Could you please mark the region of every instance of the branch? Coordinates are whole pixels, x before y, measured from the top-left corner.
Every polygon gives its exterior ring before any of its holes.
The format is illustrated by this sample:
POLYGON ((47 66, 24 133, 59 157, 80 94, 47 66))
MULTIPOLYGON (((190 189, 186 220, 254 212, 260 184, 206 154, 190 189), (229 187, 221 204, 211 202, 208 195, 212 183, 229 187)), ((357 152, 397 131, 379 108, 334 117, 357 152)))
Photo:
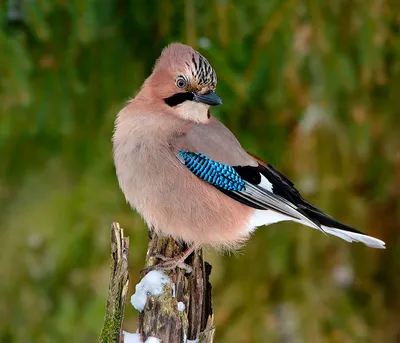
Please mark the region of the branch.
POLYGON ((120 228, 119 224, 114 222, 111 228, 111 257, 112 259, 110 280, 104 325, 101 333, 100 340, 101 343, 123 343, 122 327, 126 300, 127 296, 129 281, 128 267, 129 245, 129 238, 124 236, 123 228, 120 228))

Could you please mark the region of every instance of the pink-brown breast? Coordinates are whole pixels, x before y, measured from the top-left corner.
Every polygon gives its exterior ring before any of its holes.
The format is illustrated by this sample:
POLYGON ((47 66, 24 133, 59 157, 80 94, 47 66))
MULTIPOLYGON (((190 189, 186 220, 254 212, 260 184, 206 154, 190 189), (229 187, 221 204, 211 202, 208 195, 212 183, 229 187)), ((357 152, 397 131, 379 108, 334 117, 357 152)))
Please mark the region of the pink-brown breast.
POLYGON ((182 164, 176 156, 176 152, 171 145, 172 135, 184 135, 188 127, 175 119, 164 115, 152 116, 130 115, 125 111, 129 111, 129 106, 120 113, 114 137, 114 157, 117 174, 120 186, 127 200, 142 216, 148 225, 163 233, 196 245, 208 245, 224 248, 233 248, 244 241, 249 235, 248 225, 253 209, 235 201, 193 174, 182 164))

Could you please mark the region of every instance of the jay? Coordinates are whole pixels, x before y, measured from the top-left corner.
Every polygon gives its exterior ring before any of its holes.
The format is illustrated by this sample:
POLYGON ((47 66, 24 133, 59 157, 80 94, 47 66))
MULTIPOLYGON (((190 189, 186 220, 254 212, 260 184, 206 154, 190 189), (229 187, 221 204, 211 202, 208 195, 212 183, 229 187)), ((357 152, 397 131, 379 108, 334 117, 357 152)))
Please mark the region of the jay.
POLYGON ((385 248, 385 243, 337 221, 303 198, 292 182, 269 164, 245 151, 232 133, 210 113, 210 107, 223 104, 215 92, 217 81, 216 73, 207 60, 199 53, 190 47, 179 43, 173 43, 164 49, 151 74, 145 81, 137 95, 117 115, 113 140, 113 153, 118 181, 127 201, 144 219, 148 226, 160 234, 172 236, 176 240, 185 242, 189 247, 183 255, 173 260, 166 260, 159 264, 159 269, 171 269, 182 263, 196 247, 207 246, 221 249, 234 249, 243 244, 257 227, 283 221, 293 221, 338 237, 348 242, 360 242, 372 248, 385 248))

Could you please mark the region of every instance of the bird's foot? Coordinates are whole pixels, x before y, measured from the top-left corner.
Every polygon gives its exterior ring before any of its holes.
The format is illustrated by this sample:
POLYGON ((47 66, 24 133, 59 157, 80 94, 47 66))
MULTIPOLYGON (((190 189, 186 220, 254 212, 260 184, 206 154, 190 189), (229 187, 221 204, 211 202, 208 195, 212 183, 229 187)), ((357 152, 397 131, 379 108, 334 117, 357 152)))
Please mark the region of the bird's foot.
POLYGON ((187 264, 179 259, 175 258, 169 258, 163 257, 163 258, 162 262, 153 265, 145 268, 141 271, 146 274, 151 271, 154 270, 172 270, 178 267, 184 270, 185 270, 186 273, 190 274, 192 271, 192 267, 187 264))
POLYGON ((184 270, 189 274, 192 272, 192 267, 184 262, 194 250, 194 248, 188 248, 185 252, 172 258, 169 258, 161 254, 154 255, 157 259, 163 261, 143 269, 142 272, 146 274, 147 273, 153 270, 172 270, 178 267, 184 270))

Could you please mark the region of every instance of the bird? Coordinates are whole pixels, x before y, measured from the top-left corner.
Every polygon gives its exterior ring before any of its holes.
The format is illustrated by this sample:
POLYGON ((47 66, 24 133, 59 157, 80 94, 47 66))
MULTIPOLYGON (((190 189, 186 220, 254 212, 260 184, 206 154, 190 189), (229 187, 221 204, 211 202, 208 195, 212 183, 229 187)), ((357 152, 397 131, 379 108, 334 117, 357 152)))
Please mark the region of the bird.
POLYGON ((348 242, 360 242, 369 247, 384 249, 385 243, 337 221, 303 198, 293 183, 271 165, 245 150, 231 131, 211 114, 211 107, 223 104, 216 92, 217 74, 205 57, 191 47, 180 43, 173 43, 164 48, 151 73, 138 92, 116 116, 113 138, 113 157, 118 182, 127 202, 141 215, 149 227, 159 234, 173 237, 176 241, 185 243, 188 247, 184 253, 174 259, 161 258, 159 269, 171 269, 183 265, 186 258, 197 248, 204 247, 233 250, 243 245, 258 227, 284 221, 293 221, 340 238, 348 242))

